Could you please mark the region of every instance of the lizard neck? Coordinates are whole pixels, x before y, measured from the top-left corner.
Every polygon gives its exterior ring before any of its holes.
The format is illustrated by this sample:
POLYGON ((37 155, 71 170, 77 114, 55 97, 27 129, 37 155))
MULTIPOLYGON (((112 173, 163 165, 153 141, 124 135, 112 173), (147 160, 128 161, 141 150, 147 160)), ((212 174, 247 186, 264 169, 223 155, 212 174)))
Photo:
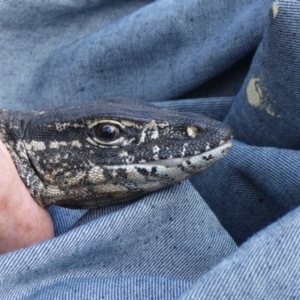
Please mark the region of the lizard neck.
POLYGON ((22 116, 22 113, 9 111, 5 109, 0 109, 0 138, 3 143, 6 147, 10 154, 20 177, 34 199, 41 205, 42 203, 40 194, 44 186, 34 169, 27 154, 23 139, 24 125, 27 121, 26 115, 22 116))

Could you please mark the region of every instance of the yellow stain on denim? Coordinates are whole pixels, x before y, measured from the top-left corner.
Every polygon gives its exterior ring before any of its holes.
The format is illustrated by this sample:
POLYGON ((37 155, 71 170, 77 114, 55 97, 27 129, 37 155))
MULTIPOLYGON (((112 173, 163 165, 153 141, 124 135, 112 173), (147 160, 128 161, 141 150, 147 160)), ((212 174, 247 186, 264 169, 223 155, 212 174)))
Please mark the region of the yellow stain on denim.
POLYGON ((273 19, 274 17, 275 19, 277 15, 279 10, 279 5, 278 1, 274 1, 272 4, 273 19))
POLYGON ((275 117, 280 117, 280 115, 276 114, 272 107, 270 103, 270 96, 267 92, 266 94, 266 89, 263 89, 261 85, 260 80, 259 78, 251 78, 248 84, 247 89, 247 97, 248 101, 251 106, 259 108, 265 111, 270 115, 274 116, 275 117))
POLYGON ((249 82, 247 88, 247 94, 248 102, 253 106, 258 107, 261 105, 262 93, 261 87, 258 84, 260 80, 259 78, 252 78, 249 82))

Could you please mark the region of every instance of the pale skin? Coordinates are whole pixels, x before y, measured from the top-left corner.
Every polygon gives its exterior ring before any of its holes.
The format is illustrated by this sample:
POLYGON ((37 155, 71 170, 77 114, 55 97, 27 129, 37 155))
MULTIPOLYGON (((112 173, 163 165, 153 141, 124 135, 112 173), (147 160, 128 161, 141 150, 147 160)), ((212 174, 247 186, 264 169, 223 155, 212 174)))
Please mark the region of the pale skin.
POLYGON ((0 194, 0 254, 1 254, 25 247, 50 239, 54 237, 54 231, 51 217, 48 211, 37 204, 31 196, 28 190, 20 178, 8 151, 3 143, 0 140, 0 187, 1 185, 0 194))

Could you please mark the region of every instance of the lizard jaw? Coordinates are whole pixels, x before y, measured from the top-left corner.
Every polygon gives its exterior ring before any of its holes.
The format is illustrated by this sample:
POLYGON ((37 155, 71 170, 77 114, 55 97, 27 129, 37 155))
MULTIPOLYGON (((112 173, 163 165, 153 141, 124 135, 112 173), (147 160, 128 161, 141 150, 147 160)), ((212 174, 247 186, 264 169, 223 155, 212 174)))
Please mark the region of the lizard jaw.
POLYGON ((232 145, 231 141, 227 141, 227 142, 217 147, 200 154, 197 154, 190 156, 179 158, 173 158, 154 161, 153 161, 141 164, 144 165, 162 166, 167 167, 178 167, 189 164, 194 166, 203 165, 203 170, 210 166, 213 163, 219 160, 225 156, 228 152, 231 149, 232 145))
MULTIPOLYGON (((111 174, 109 181, 104 175, 98 176, 99 181, 92 186, 82 187, 80 194, 84 191, 86 194, 91 193, 91 199, 82 199, 82 201, 77 200, 71 207, 65 202, 57 203, 57 200, 54 204, 58 204, 66 207, 75 208, 95 208, 107 205, 108 201, 115 203, 122 202, 143 196, 144 195, 169 186, 191 177, 206 169, 226 155, 232 146, 230 141, 228 141, 213 149, 207 151, 201 154, 180 158, 161 160, 146 163, 134 164, 125 166, 121 165, 117 166, 102 166, 107 174, 111 174), (99 196, 95 200, 92 196, 95 194, 99 196), (121 174, 124 176, 119 176, 121 174)), ((61 198, 63 198, 65 192, 60 190, 55 186, 47 186, 52 192, 61 193, 61 198)), ((71 198, 77 198, 76 189, 69 189, 71 198)), ((52 204, 50 198, 49 205, 52 204)))

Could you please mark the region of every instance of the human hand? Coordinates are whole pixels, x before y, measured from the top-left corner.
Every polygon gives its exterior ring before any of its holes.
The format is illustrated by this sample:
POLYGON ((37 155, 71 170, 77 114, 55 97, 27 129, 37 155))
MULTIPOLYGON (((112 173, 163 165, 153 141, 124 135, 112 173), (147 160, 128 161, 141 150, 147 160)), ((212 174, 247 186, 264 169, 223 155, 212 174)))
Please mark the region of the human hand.
POLYGON ((4 144, 0 140, 0 226, 0 254, 28 246, 54 237, 54 231, 51 217, 48 211, 37 204, 32 197, 19 176, 15 166, 9 153, 4 144))

